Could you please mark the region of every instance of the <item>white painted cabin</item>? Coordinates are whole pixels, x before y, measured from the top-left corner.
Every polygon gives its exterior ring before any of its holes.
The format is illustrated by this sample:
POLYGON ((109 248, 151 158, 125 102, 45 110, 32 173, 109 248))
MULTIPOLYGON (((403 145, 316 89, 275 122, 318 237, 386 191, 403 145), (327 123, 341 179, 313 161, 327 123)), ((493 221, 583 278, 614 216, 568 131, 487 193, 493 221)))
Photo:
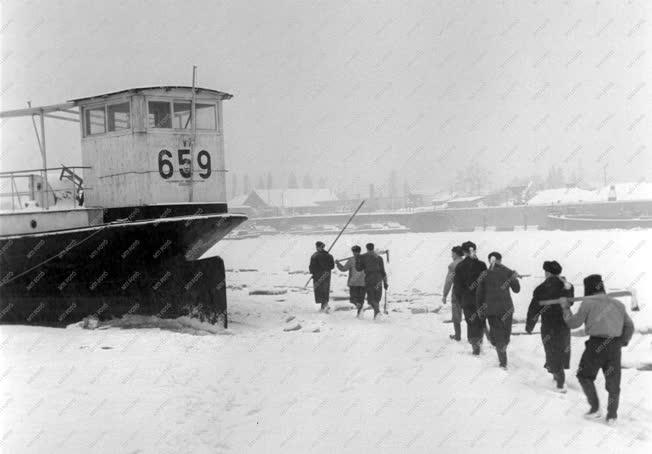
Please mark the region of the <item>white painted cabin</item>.
POLYGON ((3 112, 0 118, 20 116, 41 117, 40 140, 44 168, 31 171, 1 173, 3 199, 11 195, 11 209, 6 202, 0 212, 0 235, 16 235, 82 227, 122 219, 136 220, 169 216, 227 212, 226 202, 222 102, 231 98, 230 94, 207 89, 178 86, 164 86, 132 89, 95 96, 75 99, 63 104, 3 112), (45 148, 45 118, 80 122, 82 166, 69 168, 75 176, 66 181, 61 168, 48 169, 45 148), (18 187, 22 178, 30 180, 27 189, 18 187), (82 177, 83 183, 76 187, 73 178, 82 177), (55 187, 68 186, 67 191, 55 187))

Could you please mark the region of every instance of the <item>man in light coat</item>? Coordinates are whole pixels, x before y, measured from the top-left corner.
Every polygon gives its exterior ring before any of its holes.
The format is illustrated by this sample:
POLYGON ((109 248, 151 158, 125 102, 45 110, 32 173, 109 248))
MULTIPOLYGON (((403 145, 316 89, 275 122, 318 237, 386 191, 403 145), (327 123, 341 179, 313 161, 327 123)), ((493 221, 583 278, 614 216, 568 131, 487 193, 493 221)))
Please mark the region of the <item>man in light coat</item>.
MULTIPOLYGON (((463 252, 461 246, 454 246, 451 250, 451 255, 452 261, 448 266, 448 271, 445 280, 442 297, 442 303, 446 304, 448 294, 452 290, 456 267, 463 259, 463 252)), ((454 329, 454 333, 448 337, 457 341, 461 341, 461 332, 462 310, 459 302, 454 292, 451 292, 451 307, 452 321, 454 329)))
POLYGON ((569 302, 566 298, 562 304, 564 321, 570 329, 578 328, 584 323, 586 333, 590 336, 585 345, 585 350, 581 358, 577 374, 578 379, 587 398, 590 408, 584 418, 591 419, 599 419, 601 415, 598 397, 594 382, 601 368, 605 378, 605 387, 608 393, 608 399, 606 421, 609 425, 615 424, 619 405, 621 374, 621 348, 627 346, 634 332, 634 325, 623 303, 616 299, 605 295, 604 284, 600 275, 594 274, 584 279, 585 296, 594 296, 584 300, 575 314, 571 311, 569 302))
POLYGON ((365 271, 358 271, 355 266, 356 259, 360 256, 361 250, 360 246, 354 245, 351 249, 353 256, 348 259, 343 266, 339 261, 334 261, 338 269, 343 272, 348 271, 348 278, 347 285, 349 286, 350 298, 350 302, 356 306, 357 310, 357 317, 360 318, 361 316, 365 298, 366 291, 365 280, 365 271))

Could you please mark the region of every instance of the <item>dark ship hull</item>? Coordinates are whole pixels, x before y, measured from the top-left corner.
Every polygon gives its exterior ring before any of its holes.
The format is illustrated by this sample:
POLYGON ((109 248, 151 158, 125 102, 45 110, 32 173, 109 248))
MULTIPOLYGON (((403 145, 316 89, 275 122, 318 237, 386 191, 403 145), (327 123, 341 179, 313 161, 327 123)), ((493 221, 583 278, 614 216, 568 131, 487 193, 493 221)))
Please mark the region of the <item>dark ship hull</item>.
POLYGON ((226 312, 226 302, 224 265, 220 257, 198 260, 200 256, 247 218, 241 215, 224 213, 202 215, 178 216, 147 220, 117 221, 89 227, 30 234, 0 237, 0 322, 62 326, 78 321, 87 316, 94 315, 101 319, 121 316, 127 314, 143 314, 173 317, 188 314, 199 309, 202 318, 209 318, 226 312))

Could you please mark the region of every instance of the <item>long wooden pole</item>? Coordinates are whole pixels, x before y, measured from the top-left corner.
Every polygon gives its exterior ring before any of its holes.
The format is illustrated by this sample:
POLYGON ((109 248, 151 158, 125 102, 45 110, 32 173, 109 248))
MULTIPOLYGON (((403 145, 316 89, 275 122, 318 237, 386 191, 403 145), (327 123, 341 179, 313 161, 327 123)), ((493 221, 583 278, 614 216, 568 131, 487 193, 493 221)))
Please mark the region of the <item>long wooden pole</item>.
MULTIPOLYGON (((355 216, 362 207, 366 200, 362 200, 360 204, 354 212, 350 217, 344 226, 340 231, 335 239, 331 244, 327 250, 327 252, 330 252, 333 247, 350 223, 355 216)), ((304 286, 304 288, 306 288, 312 279, 312 275, 308 280, 304 286)))
MULTIPOLYGON (((575 302, 594 299, 606 297, 613 297, 632 296, 632 292, 627 290, 623 291, 616 291, 608 293, 603 293, 586 296, 582 296, 570 298, 567 299, 571 302, 575 302)), ((561 299, 550 299, 548 300, 541 300, 538 305, 545 306, 557 304, 561 304, 561 299)))
POLYGON ((362 200, 360 204, 354 212, 350 217, 335 239, 331 244, 327 251, 327 252, 331 252, 330 251, 343 233, 350 223, 355 216, 362 207, 366 200, 362 200))

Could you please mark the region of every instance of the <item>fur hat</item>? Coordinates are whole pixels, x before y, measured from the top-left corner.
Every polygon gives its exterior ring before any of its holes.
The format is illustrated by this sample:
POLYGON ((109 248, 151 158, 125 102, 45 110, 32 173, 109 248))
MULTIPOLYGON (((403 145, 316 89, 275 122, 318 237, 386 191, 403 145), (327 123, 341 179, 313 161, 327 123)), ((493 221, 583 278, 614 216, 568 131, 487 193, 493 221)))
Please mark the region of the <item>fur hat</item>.
POLYGON ((593 274, 588 276, 583 280, 584 286, 584 296, 589 296, 595 294, 604 292, 604 283, 601 275, 597 274, 593 274))
POLYGON ((550 274, 559 275, 562 271, 562 266, 556 261, 544 261, 543 266, 543 270, 552 273, 550 274))
POLYGON ((502 260, 502 256, 499 252, 493 251, 495 252, 491 252, 488 256, 488 260, 491 261, 491 258, 494 257, 495 257, 495 260, 502 260))
POLYGON ((477 250, 476 244, 470 241, 465 241, 467 242, 462 243, 461 247, 464 252, 468 252, 472 249, 477 250))

